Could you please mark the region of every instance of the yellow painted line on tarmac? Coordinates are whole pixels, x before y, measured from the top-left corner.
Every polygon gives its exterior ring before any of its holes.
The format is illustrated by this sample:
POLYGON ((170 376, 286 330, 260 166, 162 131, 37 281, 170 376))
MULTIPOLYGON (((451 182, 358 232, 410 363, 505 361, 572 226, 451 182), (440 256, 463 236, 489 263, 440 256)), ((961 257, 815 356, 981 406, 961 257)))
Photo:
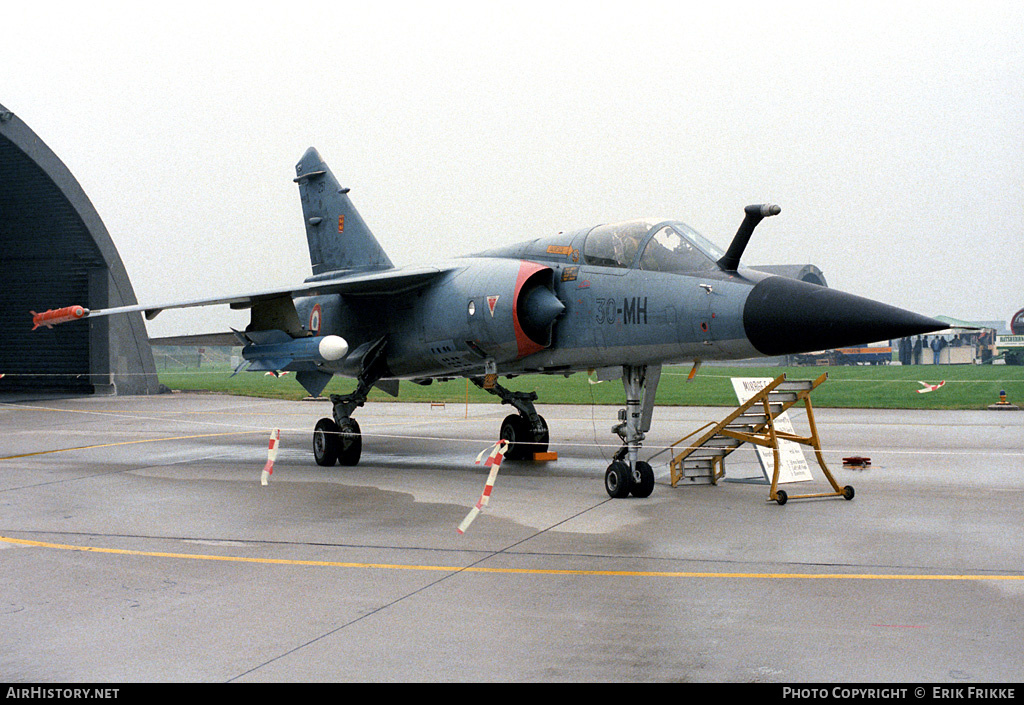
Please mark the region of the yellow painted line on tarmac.
POLYGON ((477 566, 442 566, 300 560, 155 552, 49 543, 0 536, 0 542, 16 545, 52 549, 145 557, 276 565, 442 572, 461 572, 487 574, 557 576, 696 578, 721 578, 775 580, 921 580, 944 581, 1024 581, 1024 575, 889 574, 829 573, 770 573, 629 571, 554 569, 493 568, 477 566))
POLYGON ((65 448, 39 451, 3 457, 0 460, 8 460, 55 453, 103 448, 137 444, 182 440, 240 435, 265 434, 266 430, 252 430, 250 431, 240 431, 166 437, 151 439, 143 439, 65 448))

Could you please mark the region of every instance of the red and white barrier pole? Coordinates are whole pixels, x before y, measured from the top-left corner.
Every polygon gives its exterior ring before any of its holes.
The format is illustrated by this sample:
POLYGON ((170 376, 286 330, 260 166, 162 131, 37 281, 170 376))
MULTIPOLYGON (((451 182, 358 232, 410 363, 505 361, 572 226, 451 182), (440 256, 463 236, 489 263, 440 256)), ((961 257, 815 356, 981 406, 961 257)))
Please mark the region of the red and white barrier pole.
POLYGON ((261 485, 267 486, 269 478, 273 471, 273 465, 278 453, 278 447, 280 436, 280 429, 273 429, 270 434, 268 450, 268 459, 263 469, 261 477, 261 485))
MULTIPOLYGON (((484 464, 491 467, 482 495, 476 504, 470 511, 457 529, 458 534, 463 534, 483 508, 488 504, 498 472, 509 443, 505 440, 499 440, 492 448, 484 464)), ((476 464, 480 464, 483 457, 489 451, 486 449, 477 456, 476 464)))

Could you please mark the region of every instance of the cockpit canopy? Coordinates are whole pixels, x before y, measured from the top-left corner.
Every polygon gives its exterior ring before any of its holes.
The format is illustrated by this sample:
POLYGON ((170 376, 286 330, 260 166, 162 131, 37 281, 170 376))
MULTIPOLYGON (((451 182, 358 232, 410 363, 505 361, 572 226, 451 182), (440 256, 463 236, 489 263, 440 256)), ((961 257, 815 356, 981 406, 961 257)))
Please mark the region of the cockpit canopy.
POLYGON ((717 261, 725 254, 722 250, 684 223, 677 221, 643 219, 599 226, 589 232, 582 247, 584 261, 590 265, 624 268, 635 267, 649 271, 672 272, 690 272, 717 268, 717 261))

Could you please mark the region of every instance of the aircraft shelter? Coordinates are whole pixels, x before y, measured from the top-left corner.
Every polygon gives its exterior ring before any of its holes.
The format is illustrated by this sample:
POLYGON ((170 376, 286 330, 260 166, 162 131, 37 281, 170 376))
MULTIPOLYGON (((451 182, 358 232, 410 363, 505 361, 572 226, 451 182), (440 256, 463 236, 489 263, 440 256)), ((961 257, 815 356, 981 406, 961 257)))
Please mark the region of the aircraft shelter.
POLYGON ((160 391, 154 361, 141 314, 97 318, 69 325, 33 330, 31 312, 72 305, 98 309, 137 303, 129 278, 113 243, 96 210, 70 171, 30 128, 4 106, 0 104, 0 271, 4 275, 0 291, 0 392, 23 392, 148 394, 160 391))

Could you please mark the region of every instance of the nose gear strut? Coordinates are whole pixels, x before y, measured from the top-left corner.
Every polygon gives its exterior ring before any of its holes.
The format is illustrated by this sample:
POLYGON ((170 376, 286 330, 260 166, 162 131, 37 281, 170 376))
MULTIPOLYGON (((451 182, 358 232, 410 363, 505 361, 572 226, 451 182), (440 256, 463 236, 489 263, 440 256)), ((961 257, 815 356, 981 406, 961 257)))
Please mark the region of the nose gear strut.
POLYGON ((623 445, 613 456, 613 461, 608 467, 605 474, 605 488, 612 498, 623 498, 630 494, 642 498, 650 495, 654 487, 654 473, 649 463, 639 460, 639 452, 646 433, 650 428, 656 391, 661 372, 661 365, 639 366, 624 365, 622 378, 626 397, 626 408, 619 412, 620 423, 612 427, 612 431, 622 439, 623 445))

